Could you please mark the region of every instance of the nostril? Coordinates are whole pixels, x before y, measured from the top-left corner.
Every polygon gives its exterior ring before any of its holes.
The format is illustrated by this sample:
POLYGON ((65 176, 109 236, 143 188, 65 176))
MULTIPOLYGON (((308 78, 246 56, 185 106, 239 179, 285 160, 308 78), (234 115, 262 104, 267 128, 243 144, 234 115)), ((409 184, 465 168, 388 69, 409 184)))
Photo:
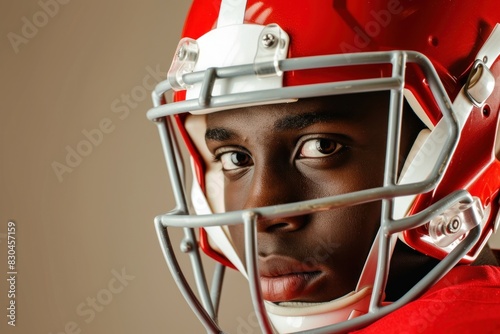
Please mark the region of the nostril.
POLYGON ((293 232, 299 230, 308 224, 309 220, 311 219, 310 215, 298 215, 300 216, 295 216, 276 218, 275 219, 262 217, 257 220, 257 231, 267 233, 282 233, 293 232))
POLYGON ((290 227, 290 224, 285 222, 278 222, 280 223, 275 223, 268 226, 267 231, 270 232, 274 232, 280 230, 284 230, 288 228, 286 227, 290 227))
POLYGON ((284 233, 296 231, 307 225, 307 219, 304 215, 300 217, 291 217, 285 221, 267 220, 260 221, 258 224, 258 228, 260 232, 273 233, 284 233))

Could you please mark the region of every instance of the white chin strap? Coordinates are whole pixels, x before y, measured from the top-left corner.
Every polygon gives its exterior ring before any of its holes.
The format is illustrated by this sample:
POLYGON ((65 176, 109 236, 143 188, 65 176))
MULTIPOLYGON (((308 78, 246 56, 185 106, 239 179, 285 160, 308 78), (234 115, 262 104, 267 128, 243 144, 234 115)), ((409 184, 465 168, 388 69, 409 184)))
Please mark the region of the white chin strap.
MULTIPOLYGON (((357 285, 356 290, 329 302, 312 304, 308 303, 282 303, 278 305, 273 303, 267 302, 265 304, 269 317, 275 327, 279 333, 291 333, 330 325, 348 320, 367 313, 370 305, 371 295, 377 267, 378 257, 380 230, 373 243, 361 274, 357 285)), ((391 238, 391 256, 398 236, 394 235, 391 238)))
POLYGON ((270 319, 276 329, 280 333, 290 333, 312 329, 329 325, 347 320, 366 313, 369 306, 372 289, 368 286, 359 291, 350 293, 342 297, 329 302, 313 304, 299 303, 289 303, 277 305, 269 302, 264 302, 270 319))

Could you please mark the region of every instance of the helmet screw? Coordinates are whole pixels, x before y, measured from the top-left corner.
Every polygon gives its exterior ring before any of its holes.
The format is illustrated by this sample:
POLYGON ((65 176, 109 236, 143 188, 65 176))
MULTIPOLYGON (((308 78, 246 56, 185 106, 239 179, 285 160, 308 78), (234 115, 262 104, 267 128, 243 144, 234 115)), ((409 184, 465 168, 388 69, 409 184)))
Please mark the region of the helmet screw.
POLYGON ((273 47, 276 43, 276 36, 270 33, 269 33, 262 35, 262 43, 265 48, 269 48, 273 47))
POLYGON ((192 251, 194 247, 193 246, 192 242, 188 240, 185 239, 181 241, 180 248, 181 252, 186 253, 188 253, 192 251))
POLYGON ((461 227, 461 223, 460 219, 456 218, 454 218, 447 224, 446 228, 446 232, 449 234, 453 234, 459 231, 460 227, 461 227))

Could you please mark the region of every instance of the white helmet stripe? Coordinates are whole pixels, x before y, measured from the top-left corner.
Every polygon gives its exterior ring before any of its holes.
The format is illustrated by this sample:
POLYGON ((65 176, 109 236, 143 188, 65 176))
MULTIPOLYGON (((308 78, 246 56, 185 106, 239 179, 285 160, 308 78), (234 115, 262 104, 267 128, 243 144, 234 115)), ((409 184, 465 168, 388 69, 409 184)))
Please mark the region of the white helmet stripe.
POLYGON ((246 0, 222 0, 220 9, 219 14, 217 25, 218 29, 220 27, 237 24, 242 24, 244 21, 245 12, 246 8, 246 0))

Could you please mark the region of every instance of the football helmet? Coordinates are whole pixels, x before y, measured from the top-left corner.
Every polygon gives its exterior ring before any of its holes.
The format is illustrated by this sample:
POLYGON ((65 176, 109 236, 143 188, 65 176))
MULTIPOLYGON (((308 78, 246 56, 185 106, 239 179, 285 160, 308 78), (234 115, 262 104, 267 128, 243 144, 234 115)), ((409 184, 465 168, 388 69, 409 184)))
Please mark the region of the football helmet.
POLYGON ((166 80, 158 84, 152 94, 154 106, 147 115, 158 127, 176 203, 174 210, 156 217, 155 224, 164 255, 177 284, 191 307, 210 333, 222 332, 216 320, 224 267, 235 268, 248 278, 252 300, 262 331, 266 333, 304 332, 325 333, 344 332, 363 327, 416 298, 458 263, 472 263, 498 225, 500 175, 498 131, 500 100, 500 3, 494 0, 485 1, 337 0, 330 1, 232 0, 194 0, 166 80), (307 98, 387 90, 390 96, 383 186, 330 196, 237 211, 226 211, 224 207, 224 176, 205 145, 206 114, 250 106, 288 103, 307 98), (381 203, 380 225, 354 291, 333 301, 314 305, 287 306, 263 300, 257 260, 257 226, 259 221, 304 215, 377 201, 381 203), (422 280, 395 302, 385 302, 384 293, 394 246, 398 239, 414 249, 440 261, 422 280), (424 125, 402 164, 399 158, 403 105, 409 105, 424 125), (186 234, 180 249, 191 256, 198 294, 190 287, 178 263, 168 232, 171 227, 183 227, 186 234), (245 259, 238 257, 227 225, 245 224, 245 259), (210 293, 200 258, 199 248, 218 262, 213 281, 214 292, 210 293), (183 152, 188 154, 190 167, 185 167, 183 152))

